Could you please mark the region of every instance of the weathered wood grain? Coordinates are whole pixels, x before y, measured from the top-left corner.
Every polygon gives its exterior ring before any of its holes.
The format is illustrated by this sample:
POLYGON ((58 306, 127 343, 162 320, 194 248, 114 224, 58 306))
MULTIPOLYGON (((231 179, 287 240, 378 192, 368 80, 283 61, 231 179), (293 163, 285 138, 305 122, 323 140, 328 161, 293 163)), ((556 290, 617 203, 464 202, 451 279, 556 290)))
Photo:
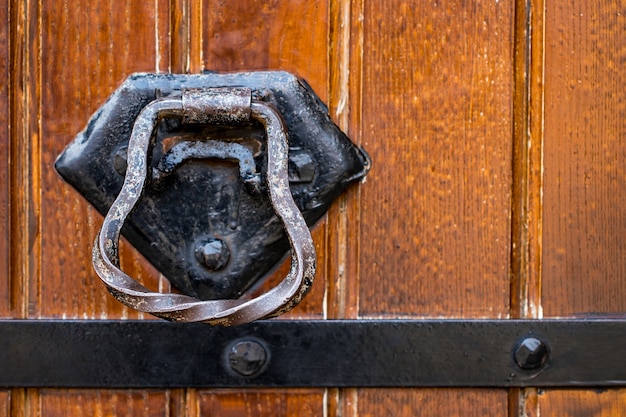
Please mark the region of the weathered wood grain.
POLYGON ((123 390, 66 390, 42 389, 40 395, 39 403, 31 405, 30 416, 58 417, 65 416, 92 416, 96 417, 115 416, 128 416, 171 417, 169 393, 151 390, 123 390))
POLYGON ((453 389, 360 389, 359 393, 358 406, 358 415, 363 417, 378 416, 415 416, 426 417, 447 416, 451 417, 488 416, 506 416, 507 402, 505 390, 453 389))
POLYGON ((10 210, 10 198, 9 194, 10 186, 9 165, 10 143, 9 93, 10 77, 9 34, 9 17, 8 2, 2 2, 0 6, 0 317, 8 317, 11 304, 9 272, 10 210))
POLYGON ((626 1, 579 2, 563 0, 546 2, 545 126, 544 153, 543 287, 542 300, 544 316, 548 317, 595 313, 626 313, 626 217, 624 209, 626 205, 626 168, 623 162, 626 158, 626 101, 624 95, 626 80, 624 65, 626 58, 626 39, 623 35, 626 27, 626 1))
MULTIPOLYGON (((85 124, 92 113, 127 75, 135 71, 166 70, 169 66, 169 28, 169 2, 158 0, 148 5, 132 2, 101 1, 96 3, 16 1, 3 2, 0 13, 5 12, 4 4, 10 5, 10 67, 9 71, 11 147, 10 216, 11 269, 1 282, 11 284, 11 303, 2 303, 1 309, 11 305, 13 317, 114 318, 135 317, 112 298, 98 281, 90 265, 90 249, 101 219, 82 198, 54 173, 52 163, 63 148, 85 124)), ((11 416, 43 415, 168 415, 170 405, 178 396, 169 391, 155 392, 88 390, 57 390, 13 389, 10 396, 11 416)), ((148 266, 131 250, 126 250, 122 261, 131 274, 146 276, 138 271, 148 266)), ((2 395, 0 401, 8 401, 9 395, 2 395)), ((2 263, 8 258, 1 254, 2 263)))
MULTIPOLYGON (((363 31, 362 18, 363 2, 359 0, 331 0, 330 6, 329 51, 329 110, 333 119, 355 144, 360 145, 362 140, 360 127, 361 107, 362 47, 363 31)), ((357 319, 359 284, 358 257, 360 242, 358 238, 361 213, 359 203, 361 186, 354 186, 342 195, 329 211, 327 225, 327 317, 333 319, 357 319)))
POLYGON ((540 318, 540 305, 542 261, 541 245, 542 219, 543 150, 544 62, 544 0, 516 0, 514 47, 515 67, 514 104, 512 207, 511 238, 511 318, 540 318))
POLYGON ((303 0, 258 2, 249 0, 233 2, 227 2, 216 0, 206 0, 203 6, 203 20, 208 30, 202 43, 204 65, 206 69, 219 71, 280 69, 291 72, 306 79, 322 100, 326 102, 328 98, 328 8, 328 0, 303 0))
POLYGON ((31 2, 16 2, 8 3, 9 9, 9 130, 10 134, 8 154, 9 166, 9 204, 8 211, 10 232, 8 238, 9 254, 9 273, 7 279, 10 291, 9 307, 13 316, 26 317, 30 297, 29 284, 37 275, 37 265, 31 261, 31 257, 39 252, 40 246, 33 218, 39 207, 37 198, 32 193, 32 185, 37 176, 34 161, 37 157, 37 144, 40 140, 36 130, 39 111, 37 99, 37 83, 31 81, 38 72, 39 65, 36 52, 39 44, 38 38, 32 39, 39 29, 36 8, 31 2), (36 18, 27 18, 33 13, 36 18))
MULTIPOLYGON (((42 21, 41 92, 42 109, 41 113, 41 180, 38 191, 41 195, 41 222, 39 226, 42 241, 41 272, 37 287, 30 290, 38 292, 38 315, 50 317, 100 318, 137 317, 137 314, 123 307, 109 295, 93 272, 90 254, 93 240, 101 224, 101 217, 70 187, 62 181, 52 168, 53 161, 67 144, 84 126, 91 115, 129 74, 138 71, 153 71, 167 67, 164 62, 168 57, 159 35, 161 31, 168 31, 169 15, 159 8, 164 2, 151 3, 103 1, 92 4, 69 2, 42 3, 41 17, 42 21)), ((147 263, 129 250, 122 257, 124 266, 130 274, 158 285, 152 274, 146 274, 147 263)))
MULTIPOLYGON (((357 145, 361 144, 360 120, 361 116, 361 83, 363 71, 362 49, 363 43, 363 0, 331 0, 329 4, 329 92, 328 105, 331 116, 338 125, 351 139, 357 145)), ((326 264, 327 282, 325 314, 328 319, 357 319, 359 286, 358 256, 360 243, 358 239, 361 215, 359 203, 361 186, 354 186, 345 192, 329 210, 326 226, 326 264)), ((358 392, 356 388, 343 388, 326 390, 327 416, 358 416, 358 392)))
POLYGON ((5 417, 9 417, 10 415, 11 402, 10 391, 0 391, 0 416, 5 417))
POLYGON ((374 161, 374 166, 362 190, 360 206, 362 219, 359 260, 360 296, 359 312, 363 316, 507 317, 509 313, 509 273, 510 235, 512 96, 512 37, 514 2, 495 3, 441 2, 391 2, 365 2, 364 16, 362 142, 374 161))
POLYGON ((541 393, 538 397, 538 401, 541 417, 620 417, 626 415, 626 390, 622 389, 598 390, 551 390, 541 393))
POLYGON ((198 416, 205 416, 236 417, 240 416, 257 417, 283 416, 288 417, 315 417, 324 415, 324 391, 320 389, 290 389, 278 390, 264 389, 260 390, 249 389, 245 390, 226 390, 198 391, 198 416))
MULTIPOLYGON (((410 2, 363 2, 362 68, 359 112, 354 120, 360 141, 373 158, 373 169, 360 191, 358 235, 348 245, 348 258, 358 257, 358 315, 364 317, 507 317, 509 313, 510 206, 512 169, 511 154, 513 70, 512 47, 514 3, 410 2)), ((358 390, 358 415, 505 415, 507 411, 507 390, 426 390, 358 390)))
MULTIPOLYGON (((511 282, 510 301, 511 318, 537 319, 541 317, 541 305, 542 241, 541 237, 542 227, 543 142, 544 70, 545 9, 544 0, 515 0, 514 54, 514 81, 513 104, 514 119, 513 130, 513 168, 511 210, 511 282)), ((536 388, 509 389, 509 416, 523 415, 529 417, 537 416, 536 388)))
MULTIPOLYGON (((624 72, 626 57, 626 40, 623 35, 626 27, 626 1, 602 1, 586 2, 545 0, 545 85, 543 221, 543 266, 541 303, 545 317, 605 314, 624 316, 626 312, 626 217, 625 213, 626 173, 623 161, 626 156, 626 76, 624 72)), ((539 395, 537 415, 546 416, 616 416, 626 414, 626 397, 622 389, 605 391, 585 390, 547 390, 539 395)))

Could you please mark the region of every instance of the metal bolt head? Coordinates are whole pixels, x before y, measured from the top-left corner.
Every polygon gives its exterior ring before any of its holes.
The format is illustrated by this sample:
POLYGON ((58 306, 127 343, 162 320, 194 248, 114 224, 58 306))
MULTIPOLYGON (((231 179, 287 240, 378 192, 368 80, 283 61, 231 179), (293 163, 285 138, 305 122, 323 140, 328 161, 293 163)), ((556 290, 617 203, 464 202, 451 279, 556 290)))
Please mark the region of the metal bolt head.
POLYGON ((116 172, 122 176, 126 176, 127 164, 127 154, 128 148, 125 146, 121 146, 123 147, 118 148, 113 155, 113 166, 116 172))
POLYGON ((209 239, 201 242, 197 247, 195 251, 196 256, 200 263, 210 270, 215 271, 221 270, 228 263, 230 256, 230 251, 226 243, 219 239, 209 239))
POLYGON ((305 183, 312 182, 315 176, 315 164, 311 156, 306 153, 295 153, 289 155, 288 172, 289 170, 289 181, 293 183, 305 183))
POLYGON ((538 339, 533 337, 527 337, 520 342, 515 349, 514 354, 515 361, 520 368, 527 370, 538 369, 546 363, 549 357, 548 348, 545 343, 538 339))
POLYGON ((231 369, 242 376, 254 376, 260 372, 267 361, 267 353, 264 347, 256 341, 249 340, 247 341, 242 341, 232 345, 228 352, 228 359, 231 369))

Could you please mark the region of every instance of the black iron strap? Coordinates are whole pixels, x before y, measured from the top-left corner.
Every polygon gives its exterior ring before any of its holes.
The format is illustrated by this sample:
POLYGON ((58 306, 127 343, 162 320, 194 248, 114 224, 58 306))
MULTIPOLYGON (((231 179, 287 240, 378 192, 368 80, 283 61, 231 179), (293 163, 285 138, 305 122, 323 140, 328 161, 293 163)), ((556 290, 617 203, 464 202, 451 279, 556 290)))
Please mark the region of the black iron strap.
POLYGON ((156 321, 79 321, 9 320, 0 322, 0 387, 112 387, 125 388, 170 387, 226 387, 247 386, 270 387, 433 387, 615 386, 626 385, 626 320, 486 320, 468 321, 446 320, 404 321, 383 320, 353 321, 263 321, 235 328, 214 327, 201 324, 185 324, 156 321))

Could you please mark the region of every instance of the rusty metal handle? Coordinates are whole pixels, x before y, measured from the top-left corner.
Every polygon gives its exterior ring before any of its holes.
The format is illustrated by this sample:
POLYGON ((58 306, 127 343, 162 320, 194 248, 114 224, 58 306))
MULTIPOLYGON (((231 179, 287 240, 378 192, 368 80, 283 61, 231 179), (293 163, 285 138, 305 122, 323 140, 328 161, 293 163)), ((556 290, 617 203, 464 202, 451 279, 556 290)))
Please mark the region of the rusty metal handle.
POLYGON ((105 217, 102 228, 95 241, 93 252, 94 269, 113 295, 122 303, 139 311, 146 312, 171 321, 194 322, 228 325, 237 325, 282 314, 297 305, 309 289, 315 276, 316 262, 315 248, 307 225, 291 195, 288 178, 288 149, 287 138, 280 114, 269 104, 251 99, 251 91, 243 88, 211 89, 183 91, 182 97, 157 99, 143 109, 135 122, 129 143, 126 175, 122 189, 105 217), (255 119, 265 126, 268 152, 267 185, 271 202, 276 214, 283 224, 291 245, 291 269, 285 278, 268 292, 249 300, 218 300, 202 301, 186 295, 156 293, 143 286, 120 269, 119 254, 119 239, 123 224, 141 196, 148 173, 148 158, 154 128, 163 117, 182 117, 185 123, 236 123, 255 119))

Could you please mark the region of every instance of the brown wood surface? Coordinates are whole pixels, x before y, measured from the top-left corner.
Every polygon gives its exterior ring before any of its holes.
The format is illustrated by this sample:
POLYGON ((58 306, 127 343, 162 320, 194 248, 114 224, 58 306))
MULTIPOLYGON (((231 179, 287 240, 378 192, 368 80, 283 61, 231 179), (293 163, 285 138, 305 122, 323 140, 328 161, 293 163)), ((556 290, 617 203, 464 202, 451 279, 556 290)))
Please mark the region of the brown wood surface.
POLYGON ((602 390, 582 390, 550 390, 539 394, 538 399, 541 417, 621 417, 626 415, 626 390, 622 389, 602 390))
MULTIPOLYGON (((364 2, 361 97, 362 107, 356 119, 358 138, 373 158, 373 169, 361 191, 357 209, 360 217, 359 232, 348 245, 348 258, 358 257, 359 315, 366 317, 507 317, 509 313, 509 272, 510 234, 512 94, 512 44, 514 4, 506 1, 496 5, 475 3, 468 7, 460 2, 364 2)), ((358 415, 506 415, 508 393, 504 390, 372 390, 358 391, 358 415)))
POLYGON ((9 254, 9 275, 6 280, 10 291, 9 308, 13 316, 25 317, 28 294, 28 283, 35 270, 28 257, 31 250, 36 250, 34 229, 29 221, 35 210, 31 203, 32 197, 30 190, 33 177, 31 162, 32 142, 37 142, 37 136, 33 137, 29 134, 35 123, 36 117, 31 117, 37 106, 31 98, 30 79, 31 70, 37 67, 37 54, 30 53, 38 47, 38 40, 30 41, 31 34, 37 32, 37 21, 30 22, 25 16, 34 8, 26 2, 9 3, 8 14, 10 23, 8 52, 9 64, 9 143, 9 151, 5 155, 9 162, 9 197, 7 213, 10 220, 9 225, 10 229, 8 238, 9 254))
MULTIPOLYGON (((285 318, 463 317, 468 318, 559 317, 585 313, 626 313, 623 198, 626 115, 624 62, 625 58, 626 2, 557 0, 446 1, 284 0, 261 1, 175 0, 133 1, 100 0, 96 2, 5 0, 0 8, 0 195, 0 261, 0 317, 106 319, 151 318, 122 307, 106 291, 92 271, 89 253, 102 217, 52 171, 53 160, 124 78, 136 71, 188 72, 284 69, 305 78, 328 105, 334 121, 373 156, 374 166, 366 182, 343 195, 313 230, 320 270, 311 295, 285 318)), ((0 392, 0 415, 22 416, 93 415, 411 416, 416 415, 624 415, 624 391, 448 389, 353 389, 129 390, 14 389, 0 392)), ((153 288, 168 292, 170 284, 126 243, 121 261, 125 270, 153 288)), ((287 268, 286 263, 254 291, 261 292, 281 279, 287 268)))
MULTIPOLYGON (((0 155, 8 155, 10 151, 9 142, 10 135, 9 126, 9 87, 10 81, 9 34, 9 11, 6 4, 0 4, 0 129, 0 155)), ((10 225, 9 204, 9 185, 10 179, 8 158, 4 157, 0 159, 0 277, 9 277, 9 241, 10 225)), ((8 317, 11 304, 9 279, 0 279, 0 317, 8 317)))
POLYGON ((10 399, 11 399, 9 391, 0 391, 0 416, 3 417, 9 417, 10 415, 10 409, 11 403, 10 399))
POLYGON ((167 417, 171 416, 170 409, 170 399, 167 393, 150 390, 139 391, 135 390, 61 390, 43 389, 40 393, 39 401, 31 405, 30 413, 34 416, 40 415, 48 417, 91 416, 97 417, 116 416, 132 416, 167 417))
MULTIPOLYGON (((168 30, 168 17, 167 2, 129 2, 104 1, 93 4, 84 2, 67 2, 42 2, 41 19, 42 44, 40 81, 42 106, 40 128, 42 139, 39 160, 33 163, 40 166, 41 179, 40 188, 34 198, 41 207, 41 222, 37 225, 41 241, 41 257, 33 260, 41 262, 41 271, 36 282, 31 283, 31 315, 49 317, 100 318, 137 317, 137 314, 117 303, 97 281, 89 257, 80 255, 87 253, 101 222, 101 216, 51 169, 54 160, 76 133, 82 129, 91 115, 129 74, 138 71, 156 71, 159 64, 168 69, 163 60, 167 56, 157 35, 168 30)), ((140 278, 152 276, 141 272, 146 264, 136 257, 122 256, 126 270, 132 275, 140 278)))
MULTIPOLYGON (((545 0, 545 13, 544 146, 542 269, 541 305, 544 317, 561 317, 603 314, 624 316, 626 312, 626 218, 625 214, 626 174, 623 162, 626 156, 626 111, 624 62, 626 58, 626 1, 603 1, 545 0)), ((583 390, 547 390, 537 397, 536 416, 621 416, 626 414, 625 390, 612 389, 607 391, 583 390)))
POLYGON ((626 188, 626 171, 624 161, 626 154, 626 103, 623 92, 626 88, 624 65, 626 58, 626 1, 604 1, 582 2, 572 1, 548 1, 546 15, 545 149, 544 212, 544 271, 542 304, 545 317, 593 313, 626 313, 626 216, 624 211, 626 188))
MULTIPOLYGON (((514 39, 514 83, 513 106, 514 120, 513 127, 513 177, 511 207, 511 267, 510 304, 511 318, 537 319, 541 317, 542 238, 543 148, 543 119, 544 97, 543 93, 544 81, 545 0, 516 0, 514 39)), ((509 416, 537 417, 537 390, 533 388, 509 389, 509 416)))
POLYGON ((543 114, 544 98, 543 94, 545 21, 544 0, 516 0, 514 47, 514 86, 513 105, 514 109, 513 150, 513 165, 511 241, 511 318, 540 318, 540 306, 542 259, 541 242, 543 208, 542 204, 543 160, 543 114))
POLYGON ((209 416, 232 417, 246 416, 255 417, 274 416, 297 417, 315 417, 324 415, 324 389, 287 389, 278 391, 269 389, 256 390, 249 389, 247 390, 224 390, 198 391, 198 399, 197 416, 209 416))
POLYGON ((511 198, 512 56, 513 2, 485 3, 443 2, 365 2, 361 130, 363 144, 373 158, 374 165, 361 194, 360 209, 363 220, 358 240, 359 245, 360 315, 382 317, 412 316, 433 317, 507 317, 509 313, 510 202, 511 198))
MULTIPOLYGON (((10 70, 11 106, 11 266, 11 299, 15 317, 48 317, 89 319, 139 317, 113 301, 105 289, 99 285, 91 267, 88 254, 101 218, 93 209, 55 174, 52 164, 59 152, 84 125, 90 115, 129 73, 136 71, 168 70, 168 46, 164 41, 168 32, 169 12, 167 0, 146 5, 138 2, 121 3, 114 1, 96 3, 15 1, 9 3, 11 18, 10 70)), ((12 392, 11 415, 169 415, 169 401, 176 396, 169 391, 158 392, 89 390, 16 390, 12 392)), ((145 277, 151 275, 140 271, 151 268, 131 250, 127 250, 123 265, 132 274, 145 277)))
POLYGON ((359 393, 359 417, 407 416, 433 417, 444 416, 451 417, 472 416, 505 416, 507 407, 506 390, 456 389, 443 389, 439 390, 427 389, 361 389, 359 393))
POLYGON ((255 1, 251 0, 232 2, 217 0, 206 0, 203 4, 203 17, 206 22, 207 33, 203 35, 203 60, 204 68, 212 70, 231 70, 279 69, 289 71, 306 79, 323 101, 328 101, 328 45, 329 23, 328 13, 329 5, 328 0, 255 1))

